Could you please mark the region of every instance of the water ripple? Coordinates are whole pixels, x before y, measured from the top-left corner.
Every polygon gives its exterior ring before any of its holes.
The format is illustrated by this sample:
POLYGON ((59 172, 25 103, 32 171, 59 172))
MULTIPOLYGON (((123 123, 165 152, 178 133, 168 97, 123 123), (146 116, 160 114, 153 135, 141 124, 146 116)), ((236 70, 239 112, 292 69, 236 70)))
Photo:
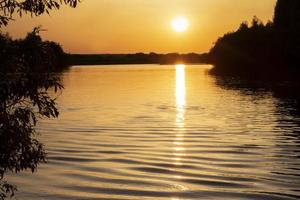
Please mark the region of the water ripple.
POLYGON ((161 200, 210 199, 283 200, 300 199, 300 155, 299 118, 287 111, 296 111, 292 107, 286 106, 268 90, 254 91, 248 88, 239 89, 233 88, 208 75, 202 66, 192 66, 186 67, 185 75, 176 73, 173 66, 167 66, 167 70, 145 67, 135 71, 128 67, 112 69, 97 67, 73 68, 64 75, 65 92, 58 98, 62 116, 57 120, 44 120, 39 125, 40 138, 45 144, 48 155, 48 163, 40 166, 36 174, 27 173, 9 177, 19 186, 18 198, 28 200, 35 199, 46 200, 121 199, 154 199, 161 200), (176 100, 176 92, 182 95, 176 100))

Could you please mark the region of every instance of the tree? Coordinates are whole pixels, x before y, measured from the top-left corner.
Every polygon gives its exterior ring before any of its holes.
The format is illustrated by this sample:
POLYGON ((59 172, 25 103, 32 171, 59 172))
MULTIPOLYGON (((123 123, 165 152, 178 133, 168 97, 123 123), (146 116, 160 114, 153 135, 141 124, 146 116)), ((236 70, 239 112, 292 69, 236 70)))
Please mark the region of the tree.
POLYGON ((16 13, 20 15, 21 16, 25 13, 27 13, 33 16, 38 16, 45 13, 49 14, 49 11, 55 9, 59 9, 62 3, 63 4, 68 5, 72 7, 76 7, 78 2, 81 0, 20 0, 0 0, 0 26, 5 25, 7 25, 9 21, 13 19, 13 15, 16 13))
POLYGON ((210 50, 209 55, 210 62, 215 65, 214 72, 219 73, 231 73, 247 75, 250 74, 254 76, 262 75, 263 76, 275 75, 281 77, 283 70, 286 75, 293 74, 300 71, 300 4, 300 0, 278 0, 275 8, 274 21, 264 24, 256 17, 254 17, 250 26, 249 26, 244 21, 240 26, 238 30, 231 33, 226 34, 222 37, 218 39, 213 48, 210 50))
POLYGON ((274 18, 274 23, 277 29, 285 29, 286 31, 291 30, 295 30, 296 28, 299 32, 300 26, 300 1, 298 0, 278 0, 276 4, 274 18))
POLYGON ((279 48, 281 49, 281 54, 283 55, 283 59, 294 69, 299 68, 300 62, 300 53, 299 55, 300 49, 300 0, 278 0, 275 8, 274 21, 274 25, 279 48))
POLYGON ((48 91, 52 89, 56 92, 64 87, 60 84, 60 78, 56 68, 52 67, 57 65, 57 54, 55 51, 58 46, 52 42, 43 42, 38 34, 38 30, 36 29, 31 33, 29 33, 25 39, 19 40, 13 40, 7 35, 0 34, 0 45, 1 49, 0 54, 1 61, 0 66, 0 200, 3 200, 5 197, 14 195, 15 187, 7 183, 4 179, 4 174, 9 171, 14 173, 18 173, 24 170, 30 169, 34 173, 39 163, 46 161, 46 155, 43 145, 36 138, 35 126, 39 118, 48 118, 57 117, 59 113, 56 104, 55 97, 49 95, 48 91), (56 73, 51 72, 56 71, 56 73))
POLYGON ((247 31, 249 28, 248 23, 249 22, 245 21, 241 23, 239 28, 238 31, 247 31))
POLYGON ((257 75, 258 72, 262 72, 264 70, 259 66, 263 65, 266 71, 272 61, 273 57, 272 50, 273 52, 272 41, 272 25, 269 21, 265 26, 255 15, 252 20, 250 27, 247 22, 243 22, 237 30, 233 32, 225 34, 224 36, 219 38, 213 47, 210 51, 208 56, 210 60, 210 62, 214 64, 213 72, 217 73, 228 74, 252 75, 257 75))
MULTIPOLYGON (((55 93, 63 88, 60 82, 59 74, 51 72, 63 69, 60 67, 64 58, 64 53, 60 45, 48 41, 44 42, 39 35, 40 28, 38 27, 28 34, 25 39, 14 40, 7 35, 0 33, 0 133, 0 200, 13 196, 16 189, 16 187, 7 183, 4 176, 6 172, 18 173, 24 170, 30 170, 34 172, 39 164, 46 161, 46 153, 42 144, 36 138, 35 126, 39 118, 53 118, 57 117, 59 113, 56 104, 56 98, 49 95, 48 91, 53 89, 55 93)), ((78 0, 0 0, 0 26, 7 25, 9 21, 13 19, 14 14, 17 13, 21 16, 26 13, 36 16, 46 13, 53 9, 59 9, 61 4, 66 4, 72 7, 76 7, 78 0)))

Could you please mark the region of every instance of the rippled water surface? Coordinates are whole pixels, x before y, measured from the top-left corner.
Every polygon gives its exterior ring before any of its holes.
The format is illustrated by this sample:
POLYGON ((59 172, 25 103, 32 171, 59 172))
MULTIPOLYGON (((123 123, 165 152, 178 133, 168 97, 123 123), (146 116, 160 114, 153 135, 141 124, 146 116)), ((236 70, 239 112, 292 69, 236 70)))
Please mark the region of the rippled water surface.
POLYGON ((58 99, 61 114, 59 119, 42 121, 37 128, 41 134, 38 138, 45 144, 48 154, 48 163, 40 166, 36 174, 24 173, 11 177, 11 181, 19 186, 18 199, 33 199, 57 200, 70 199, 162 199, 176 200, 191 199, 300 199, 300 139, 299 116, 296 109, 288 99, 278 97, 274 92, 263 88, 234 87, 229 80, 221 80, 208 74, 209 66, 183 65, 169 66, 149 65, 137 66, 77 66, 64 73, 63 78, 65 89, 58 99))

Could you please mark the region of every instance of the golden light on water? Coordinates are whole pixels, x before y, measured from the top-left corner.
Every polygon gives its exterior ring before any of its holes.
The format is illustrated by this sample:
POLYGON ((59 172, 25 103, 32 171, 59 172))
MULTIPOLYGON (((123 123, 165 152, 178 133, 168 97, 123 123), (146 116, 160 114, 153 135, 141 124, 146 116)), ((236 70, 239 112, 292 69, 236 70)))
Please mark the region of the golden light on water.
MULTIPOLYGON (((281 174, 287 173, 287 162, 296 167, 299 161, 293 158, 296 150, 291 144, 288 149, 281 148, 280 144, 286 144, 286 133, 292 135, 300 124, 278 123, 277 100, 271 92, 252 92, 236 91, 236 88, 229 88, 214 77, 207 74, 211 66, 181 65, 164 66, 140 65, 121 65, 112 67, 103 66, 73 66, 62 76, 65 89, 58 99, 59 105, 63 108, 58 122, 48 123, 43 120, 40 128, 45 129, 41 136, 46 145, 55 152, 51 166, 43 165, 41 171, 34 176, 8 176, 11 183, 25 183, 20 186, 30 193, 29 199, 36 199, 42 194, 47 198, 64 193, 67 199, 76 197, 83 199, 91 197, 107 199, 136 197, 136 190, 140 198, 179 200, 201 196, 204 191, 211 191, 212 199, 215 191, 228 191, 234 194, 246 192, 250 189, 256 194, 253 176, 272 178, 274 167, 281 174), (142 182, 147 183, 147 188, 142 184, 136 184, 136 177, 142 182), (61 189, 53 191, 51 186, 58 185, 61 189), (286 154, 283 160, 272 158, 286 154), (282 135, 277 130, 287 126, 282 135), (270 168, 266 167, 265 162, 273 164, 270 168), (63 157, 73 158, 64 161, 60 162, 63 157), (56 134, 63 126, 65 131, 56 134), (244 178, 249 181, 241 181, 241 173, 244 178), (96 159, 102 156, 106 159, 96 159), (110 189, 114 192, 104 192, 110 189), (237 112, 231 111, 235 108, 237 112)), ((262 185, 261 190, 291 191, 297 187, 294 177, 290 175, 281 177, 291 181, 291 187, 279 185, 273 180, 262 185)))
POLYGON ((176 136, 173 143, 174 145, 173 149, 174 151, 174 160, 173 164, 176 166, 179 166, 183 164, 182 157, 186 156, 185 155, 184 139, 185 129, 185 117, 186 95, 186 77, 185 70, 186 66, 183 64, 177 64, 179 65, 175 65, 176 75, 175 93, 176 103, 176 119, 175 126, 177 127, 177 131, 176 136))
POLYGON ((177 64, 179 65, 175 65, 176 73, 176 91, 175 95, 176 99, 176 123, 177 127, 184 127, 184 119, 186 100, 186 88, 185 71, 185 67, 187 67, 183 64, 177 64))

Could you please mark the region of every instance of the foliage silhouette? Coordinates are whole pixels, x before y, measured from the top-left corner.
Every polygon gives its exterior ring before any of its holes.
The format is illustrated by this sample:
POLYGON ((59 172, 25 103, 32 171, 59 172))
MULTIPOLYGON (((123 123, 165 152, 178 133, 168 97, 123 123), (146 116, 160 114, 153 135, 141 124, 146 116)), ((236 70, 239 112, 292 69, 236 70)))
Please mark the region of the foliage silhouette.
POLYGON ((274 30, 276 35, 276 39, 278 47, 279 53, 284 61, 287 62, 290 67, 297 68, 299 69, 300 61, 299 57, 300 49, 300 1, 294 0, 278 0, 275 8, 274 21, 274 30))
POLYGON ((70 6, 72 7, 76 7, 78 2, 81 0, 25 0, 21 1, 17 0, 0 0, 0 26, 7 25, 13 18, 14 13, 16 13, 20 16, 27 13, 31 15, 32 16, 38 16, 45 13, 49 14, 50 10, 57 9, 59 9, 61 4, 65 4, 70 6))
MULTIPOLYGON (((49 41, 43 42, 39 35, 40 27, 37 27, 23 39, 17 40, 13 40, 7 35, 0 33, 0 133, 0 200, 13 196, 16 190, 16 186, 11 185, 4 180, 5 173, 9 171, 17 173, 29 169, 34 172, 40 162, 46 162, 46 154, 42 144, 36 138, 35 126, 39 118, 44 117, 50 118, 57 117, 59 113, 56 106, 55 98, 49 95, 49 91, 53 88, 55 93, 64 87, 60 84, 59 74, 52 72, 58 72, 62 70, 65 63, 65 55, 60 45, 49 41)), ((6 26, 17 12, 21 17, 23 13, 27 13, 33 16, 37 16, 46 13, 53 9, 59 9, 61 4, 65 4, 75 8, 79 0, 25 0, 21 1, 15 0, 0 0, 0 26, 6 26)))
POLYGON ((273 22, 268 22, 267 24, 263 24, 257 17, 254 17, 250 26, 244 22, 240 25, 239 29, 231 33, 227 33, 223 37, 219 38, 208 54, 208 58, 211 63, 215 65, 212 72, 220 74, 235 74, 256 77, 260 75, 263 77, 268 76, 279 76, 286 75, 288 76, 299 70, 300 58, 299 60, 300 44, 300 2, 297 0, 278 0, 276 5, 274 18, 273 22))
POLYGON ((7 35, 0 34, 0 58, 2 62, 0 64, 0 199, 14 195, 15 187, 7 183, 4 179, 4 174, 9 171, 16 173, 29 169, 33 172, 36 170, 38 163, 46 161, 46 154, 42 145, 36 138, 35 126, 39 118, 47 117, 45 118, 57 117, 59 113, 56 106, 55 97, 49 96, 49 91, 53 89, 56 92, 64 87, 61 85, 58 71, 60 62, 59 58, 62 51, 56 51, 61 47, 53 42, 43 42, 38 34, 39 29, 35 29, 31 34, 30 32, 24 40, 13 40, 7 35))

